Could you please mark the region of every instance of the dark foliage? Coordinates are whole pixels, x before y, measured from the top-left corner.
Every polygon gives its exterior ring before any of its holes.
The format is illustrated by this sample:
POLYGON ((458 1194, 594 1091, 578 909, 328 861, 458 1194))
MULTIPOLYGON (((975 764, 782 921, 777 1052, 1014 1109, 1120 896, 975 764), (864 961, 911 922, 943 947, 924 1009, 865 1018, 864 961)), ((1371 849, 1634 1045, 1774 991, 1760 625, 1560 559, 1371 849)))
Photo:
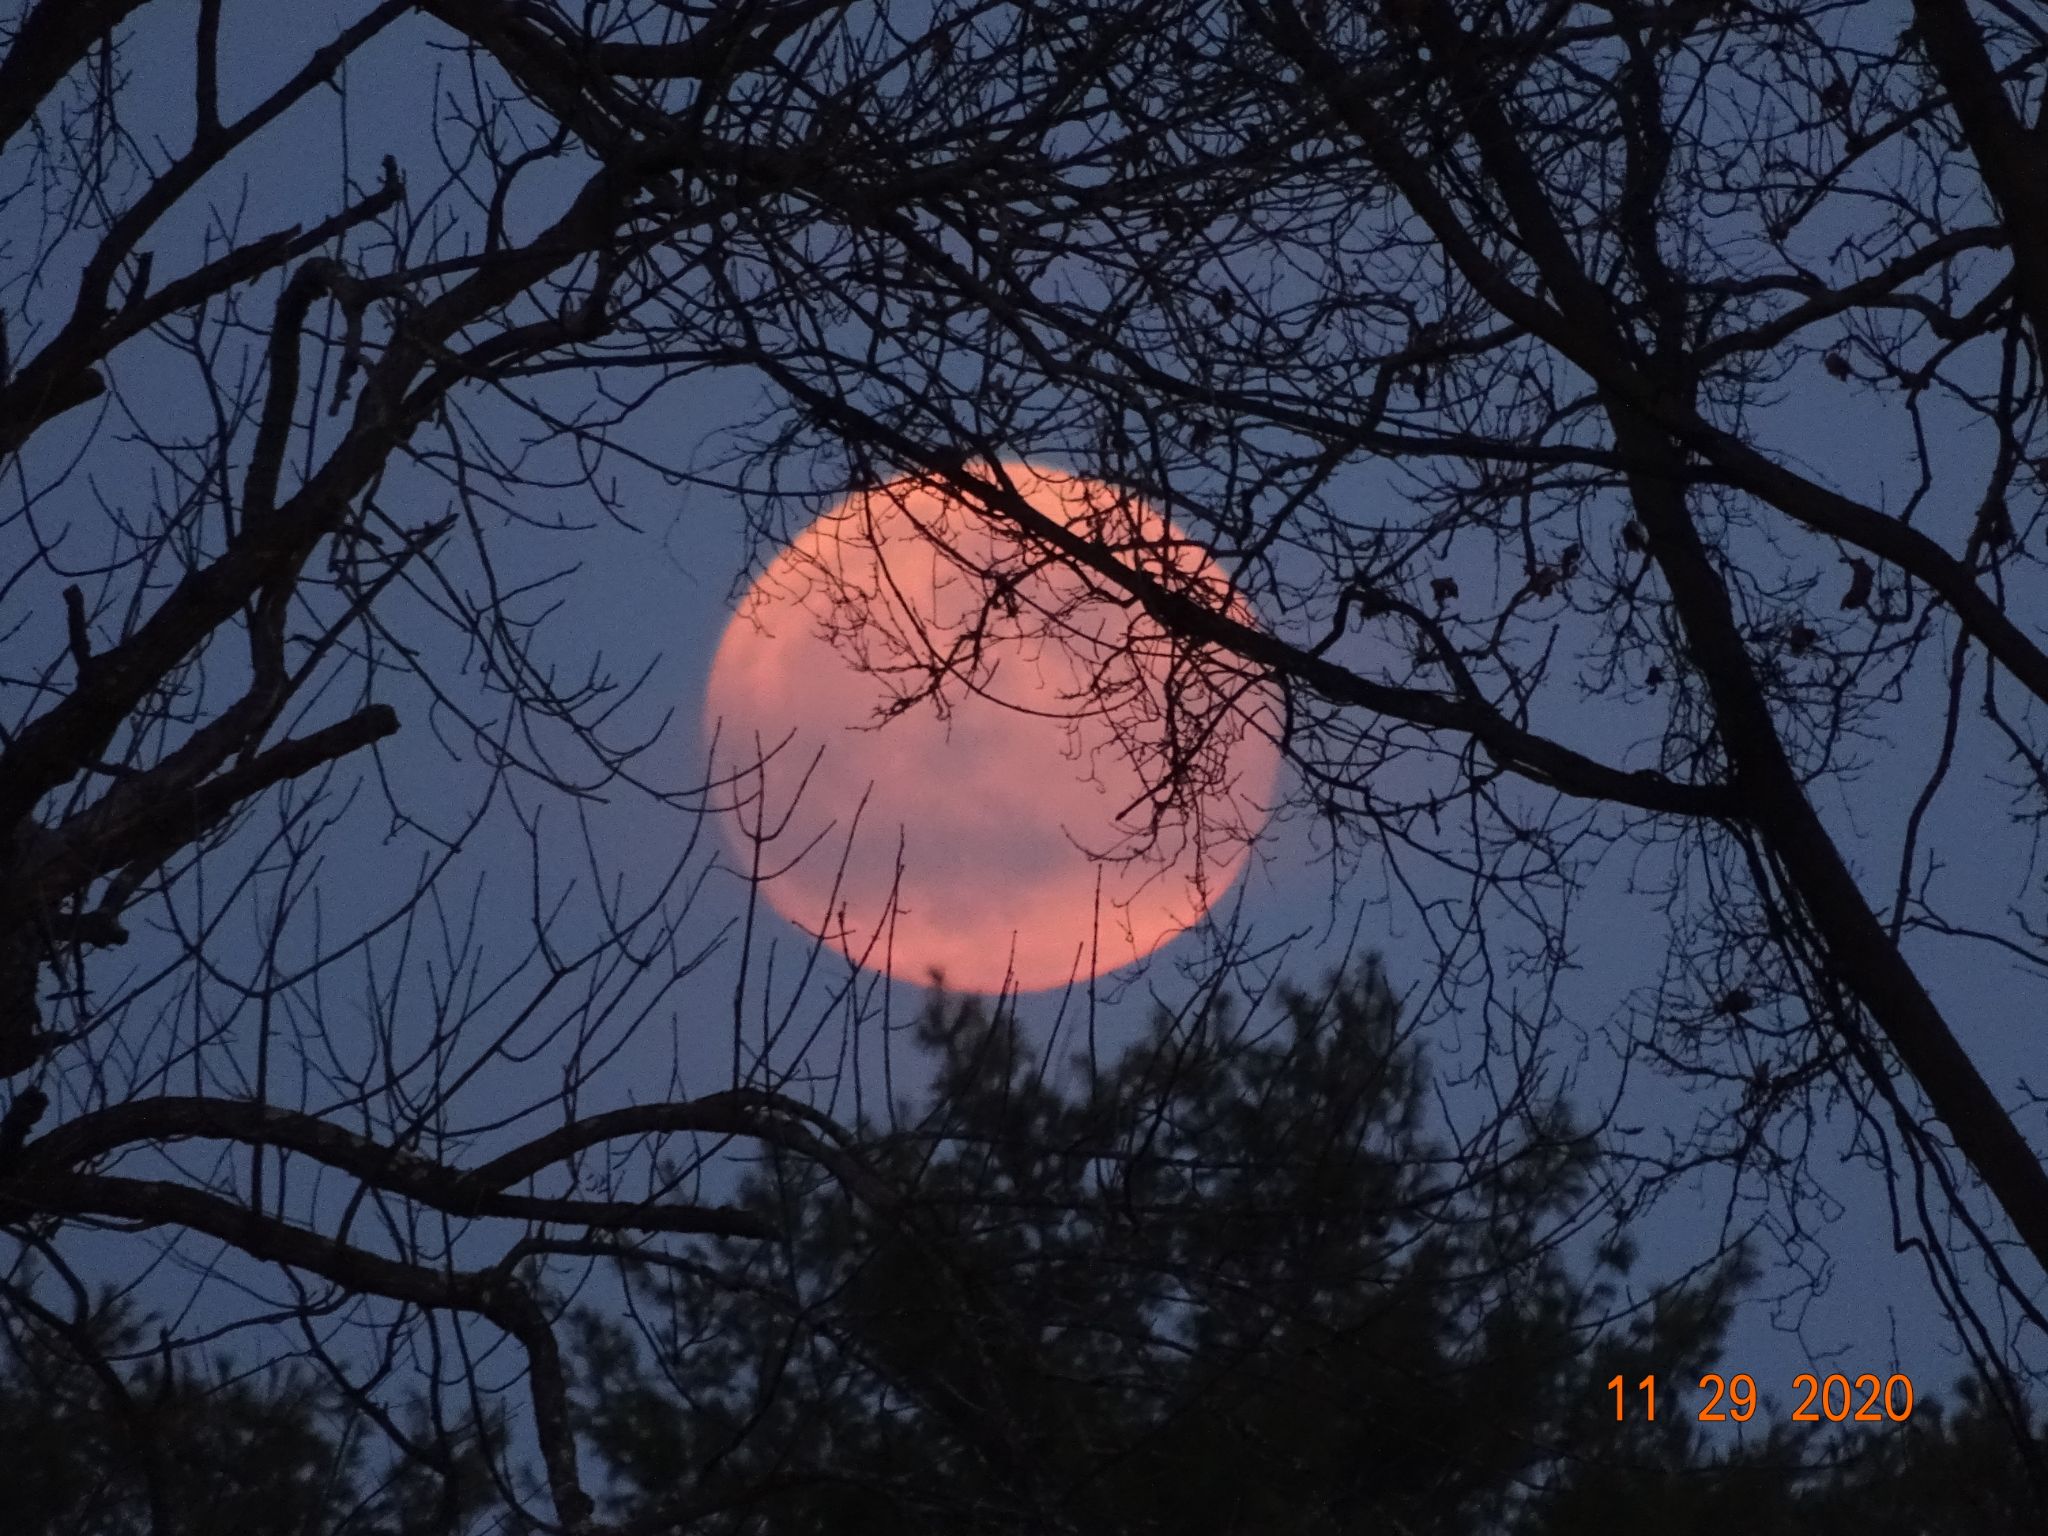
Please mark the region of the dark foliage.
POLYGON ((611 1465, 622 1518, 687 1502, 710 1531, 787 1533, 1235 1532, 1478 1532, 1943 1531, 2018 1529, 2030 1508, 2004 1421, 1973 1391, 1952 1415, 1923 1400, 1912 1422, 1824 1440, 1769 1428, 1791 1405, 1764 1408, 1743 1439, 1674 1417, 1616 1425, 1610 1377, 1690 1383, 1717 1364, 1724 1332, 1752 1274, 1739 1256, 1679 1286, 1631 1298, 1627 1239, 1594 1235, 1604 1168, 1557 1107, 1534 1107, 1484 1155, 1449 1155, 1423 1047, 1403 1037, 1379 972, 1321 993, 1287 995, 1279 1024, 1254 1033, 1219 1006, 1189 1025, 1161 1017, 1152 1035, 1106 1072, 1051 1079, 1007 1018, 972 1003, 934 1008, 921 1032, 938 1065, 935 1099, 895 1131, 869 1127, 868 1154, 902 1203, 871 1210, 787 1160, 757 1173, 747 1203, 787 1235, 774 1247, 711 1246, 688 1262, 640 1269, 634 1331, 610 1313, 583 1318, 587 1437, 611 1465))

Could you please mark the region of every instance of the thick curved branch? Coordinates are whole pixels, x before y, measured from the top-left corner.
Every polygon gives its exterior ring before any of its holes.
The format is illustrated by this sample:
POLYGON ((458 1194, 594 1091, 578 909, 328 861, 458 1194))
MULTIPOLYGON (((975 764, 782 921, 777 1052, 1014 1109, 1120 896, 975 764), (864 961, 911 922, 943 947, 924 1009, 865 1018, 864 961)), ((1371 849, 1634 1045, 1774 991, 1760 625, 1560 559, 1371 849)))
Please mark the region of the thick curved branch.
POLYGON ((851 1193, 881 1208, 894 1207, 882 1185, 852 1155, 834 1122, 809 1106, 769 1093, 740 1089, 687 1103, 629 1107, 562 1126, 472 1170, 453 1169, 306 1114, 243 1101, 166 1097, 119 1104, 79 1117, 27 1146, 0 1173, 0 1222, 36 1215, 113 1218, 149 1226, 176 1225, 217 1239, 254 1258, 314 1274, 351 1292, 481 1316, 514 1338, 527 1354, 536 1431, 557 1516, 566 1532, 590 1531, 594 1505, 581 1483, 560 1349, 544 1309, 503 1263, 482 1271, 455 1271, 409 1263, 330 1238, 212 1193, 169 1182, 78 1172, 79 1165, 125 1148, 196 1137, 284 1148, 359 1178, 365 1183, 454 1215, 521 1218, 599 1230, 652 1230, 754 1239, 771 1238, 775 1229, 744 1212, 726 1209, 508 1195, 504 1188, 590 1147, 625 1136, 689 1132, 751 1137, 811 1156, 847 1183, 851 1193))
POLYGON ((40 0, 20 22, 4 60, 0 60, 0 146, 4 146, 35 114, 47 97, 101 40, 107 37, 145 0, 40 0))
POLYGON ((391 1147, 311 1114, 240 1100, 164 1096, 114 1105, 74 1119, 24 1147, 11 1170, 23 1180, 70 1173, 99 1158, 127 1148, 191 1139, 222 1140, 284 1149, 353 1176, 363 1183, 454 1216, 507 1218, 595 1228, 765 1238, 772 1233, 759 1219, 731 1208, 650 1202, 600 1201, 507 1194, 506 1185, 561 1162, 574 1151, 636 1133, 707 1131, 785 1141, 720 1096, 695 1103, 646 1106, 573 1123, 476 1169, 453 1168, 402 1148, 391 1147))
POLYGON ((1014 488, 983 477, 862 415, 769 361, 760 364, 785 390, 823 417, 842 421, 848 429, 889 448, 901 461, 947 481, 1008 522, 1131 595, 1170 633, 1219 648, 1280 678, 1299 683, 1332 703, 1357 707, 1425 727, 1470 736, 1504 769, 1570 797, 1622 804, 1650 812, 1700 818, 1739 816, 1742 807, 1724 785, 1680 783, 1652 770, 1629 771, 1612 767, 1521 727, 1484 700, 1376 682, 1318 654, 1197 601, 1126 564, 1103 547, 1041 513, 1014 488))
POLYGON ((557 1342, 543 1309, 522 1284, 497 1270, 476 1272, 433 1268, 394 1259, 315 1233, 207 1192, 168 1182, 71 1173, 0 1178, 0 1221, 37 1215, 92 1216, 128 1221, 147 1227, 174 1225, 215 1238, 254 1258, 310 1273, 356 1294, 374 1295, 426 1308, 465 1311, 485 1318, 517 1341, 527 1354, 536 1431, 556 1511, 565 1531, 588 1531, 594 1505, 581 1483, 569 1414, 567 1385, 557 1342))
POLYGON ((589 1147, 622 1137, 655 1134, 700 1133, 757 1140, 807 1156, 835 1175, 844 1187, 873 1206, 894 1204, 888 1188, 854 1156, 844 1132, 827 1115, 786 1096, 753 1089, 733 1089, 685 1103, 636 1105, 604 1112, 569 1123, 474 1169, 469 1176, 484 1188, 499 1189, 589 1147))
POLYGON ((1914 0, 1913 11, 1920 42, 1950 98, 1950 104, 2010 236, 2020 302, 2033 331, 2037 348, 2048 351, 2048 153, 2039 134, 2029 130, 2014 109, 1966 0, 1914 0))

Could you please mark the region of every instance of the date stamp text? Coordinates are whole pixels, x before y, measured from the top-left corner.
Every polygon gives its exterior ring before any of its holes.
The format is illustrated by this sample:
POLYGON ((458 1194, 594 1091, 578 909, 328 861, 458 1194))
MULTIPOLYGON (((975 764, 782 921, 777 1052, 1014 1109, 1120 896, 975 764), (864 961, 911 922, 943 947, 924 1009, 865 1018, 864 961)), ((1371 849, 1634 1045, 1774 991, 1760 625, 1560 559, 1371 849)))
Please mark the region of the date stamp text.
MULTIPOLYGON (((1882 1377, 1874 1373, 1836 1374, 1801 1373, 1793 1378, 1791 1397, 1798 1402, 1790 1417, 1794 1423, 1904 1423, 1912 1416, 1915 1393, 1910 1378, 1898 1372, 1882 1377)), ((1700 1378, 1698 1390, 1702 1400, 1695 1405, 1694 1419, 1703 1423, 1748 1423, 1758 1411, 1759 1397, 1755 1378, 1746 1372, 1728 1376, 1712 1372, 1700 1378)), ((1657 1376, 1646 1376, 1631 1385, 1619 1373, 1607 1383, 1614 1396, 1616 1422, 1635 1417, 1655 1422, 1659 1409, 1657 1376)))

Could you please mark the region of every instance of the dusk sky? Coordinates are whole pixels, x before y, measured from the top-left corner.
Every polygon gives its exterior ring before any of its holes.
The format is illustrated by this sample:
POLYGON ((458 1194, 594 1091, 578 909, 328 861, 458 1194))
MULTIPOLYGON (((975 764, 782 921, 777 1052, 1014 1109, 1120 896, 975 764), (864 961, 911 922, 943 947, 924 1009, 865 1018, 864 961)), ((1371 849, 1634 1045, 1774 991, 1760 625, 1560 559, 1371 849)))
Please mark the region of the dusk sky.
MULTIPOLYGON (((426 571, 393 592, 386 622, 446 648, 426 661, 475 682, 482 660, 443 619, 467 591, 530 589, 506 608, 548 622, 545 651, 565 692, 598 677, 638 686, 603 728, 617 745, 652 743, 625 774, 577 799, 515 774, 482 805, 463 788, 487 750, 449 700, 394 672, 383 689, 403 728, 376 748, 374 779, 418 818, 400 827, 369 789, 347 803, 317 871, 305 871, 289 949, 377 918, 431 860, 448 860, 447 897, 420 919, 419 953, 444 946, 440 1001, 484 1032, 533 1003, 533 1066, 493 1061, 464 1101, 485 1147, 540 1123, 491 1119, 547 1094, 561 1065, 537 1045, 557 1001, 541 979, 540 915, 563 903, 549 940, 569 957, 608 913, 661 911, 650 951, 569 984, 611 997, 612 1021, 587 1041, 583 1110, 711 1091, 740 1079, 809 1095, 832 1114, 886 1116, 887 1096, 915 1094, 918 1066, 900 1035, 926 999, 916 982, 856 965, 751 894, 731 817, 730 758, 713 763, 714 658, 745 591, 797 531, 854 488, 821 460, 811 483, 770 482, 747 437, 779 398, 758 373, 710 369, 672 384, 616 431, 600 508, 581 486, 530 488, 487 529, 462 512, 426 571), (521 521, 560 526, 490 545, 481 537, 521 521), (476 978, 510 972, 515 983, 493 995, 476 978)), ((1653 1156, 1684 1139, 1708 1101, 1629 1044, 1675 962, 1663 889, 1683 851, 1675 838, 1613 841, 1577 869, 1561 977, 1512 965, 1535 931, 1460 865, 1454 826, 1440 845, 1384 843, 1337 852, 1293 765, 1280 763, 1271 793, 1252 797, 1275 812, 1240 868, 1232 852, 1210 916, 1140 963, 1018 997, 1019 1014, 1052 1059, 1132 1039, 1157 1008, 1183 1009, 1220 949, 1251 956, 1243 978, 1310 983, 1378 951, 1440 1070, 1448 1119, 1476 1125, 1493 1107, 1502 1062, 1542 1024, 1541 1067, 1591 1117, 1609 1115, 1616 1145, 1653 1156), (1486 974, 1496 1011, 1476 1016, 1438 984, 1437 947, 1454 954, 1464 987, 1486 974), (1488 925, 1489 958, 1453 930, 1477 911, 1488 925)), ((1782 1401, 1802 1369, 1902 1370, 1943 1391, 1964 1365, 1917 1257, 1895 1250, 1885 1187, 1845 1113, 1812 1125, 1807 1152, 1835 1204, 1802 1212, 1804 1231, 1711 1171, 1670 1192, 1641 1220, 1640 1286, 1668 1282, 1758 1220, 1765 1278, 1738 1318, 1726 1362, 1782 1401)), ((779 887, 790 906, 819 907, 864 773, 884 779, 883 811, 924 803, 948 841, 951 877, 929 886, 918 943, 985 960, 1008 911, 1029 927, 1017 950, 1034 980, 1055 973, 1072 934, 1045 934, 1032 912, 1079 910, 1092 882, 1038 868, 1050 844, 1017 810, 1060 747, 1022 768, 1028 724, 961 728, 944 781, 919 780, 943 731, 923 704, 833 760, 816 784, 835 829, 779 887)), ((1822 782, 1815 800, 1884 916, 1909 824, 1958 925, 1994 926, 2025 903, 2033 829, 2009 821, 2001 742, 1966 715, 1948 788, 1916 822, 1913 809, 1939 753, 1947 645, 1888 690, 1847 753, 1861 766, 1822 782)), ((349 67, 348 94, 317 92, 237 164, 242 181, 210 188, 216 208, 244 197, 243 236, 322 216, 338 195, 335 146, 358 185, 390 154, 424 187, 438 154, 423 101, 468 90, 459 54, 425 48, 401 26, 349 67)), ((1814 363, 1786 376, 1749 431, 1817 480, 1881 507, 1899 508, 1917 478, 1904 419, 1814 363)), ((2037 991, 2020 961, 1987 946, 1917 933, 1903 945, 1986 1077, 2013 1103, 2021 1082, 2044 1087, 2037 991)), ((1564 664, 1546 688, 1543 724, 1582 752, 1627 769, 1651 767, 1666 698, 1642 685, 1603 691, 1564 664)), ((227 4, 222 36, 224 112, 260 94, 359 6, 227 4)), ((130 362, 112 396, 39 440, 30 475, 79 449, 99 408, 161 436, 204 429, 204 404, 181 393, 181 372, 130 362)), ((190 132, 189 80, 147 62, 190 50, 187 7, 146 6, 134 20, 132 105, 168 143, 190 132)), ((766 719, 847 702, 816 649, 773 656, 733 644, 726 688, 766 719)), ((1363 523, 1400 523, 1419 489, 1400 465, 1355 455, 1320 493, 1363 523)), ((395 528, 457 514, 455 465, 395 465, 375 497, 395 528)), ((1830 610, 1849 569, 1821 539, 1790 546, 1754 520, 1730 532, 1731 546, 1784 561, 1830 610)), ((1963 416, 1929 402, 1932 448, 1962 486, 1978 483, 1996 446, 1963 416)), ((150 459, 133 446, 95 449, 90 486, 112 504, 152 496, 150 459)), ((1635 563, 1611 496, 1586 515, 1584 559, 1605 572, 1635 563)), ((1473 612, 1499 599, 1492 553, 1465 543, 1440 555, 1473 612)), ((106 1241, 106 1278, 168 1295, 188 1277, 152 1274, 141 1251, 106 1241)), ((1274 634, 1312 644, 1330 615, 1265 607, 1255 591, 1243 611, 1274 634)), ((1566 657, 1594 624, 1565 590, 1540 619, 1566 657)), ((539 735, 499 743, 508 756, 585 775, 562 741, 539 735)), ((65 620, 54 580, 14 599, 59 648, 65 620)), ((367 947, 355 997, 328 991, 333 1017, 367 1014, 382 982, 367 947)), ((1408 791, 1449 771, 1419 752, 1389 768, 1388 790, 1408 791)), ((875 896, 882 825, 852 865, 856 905, 875 896)), ((568 410, 593 407, 587 379, 575 374, 535 388, 568 410)), ((1055 445, 1015 441, 1007 451, 1062 472, 1090 473, 1055 445)), ((1510 794, 1536 820, 1582 812, 1526 783, 1510 794)), ((1977 508, 1929 503, 1920 523, 1947 539, 1977 508)), ((1254 785, 1272 772, 1269 748, 1248 740, 1230 761, 1254 785)), ((141 997, 152 984, 146 936, 117 960, 141 997)), ((1330 651, 1364 673, 1380 665, 1364 629, 1330 651)), ((1073 816, 1136 782, 1114 772, 1071 799, 1073 816)), ((1867 5, 1853 24, 1895 33, 1909 5, 1867 5)), ((539 166, 535 185, 574 186, 580 166, 539 166)), ((266 934, 225 933, 226 953, 259 954, 266 934)), ((1835 235, 1819 220, 1804 235, 1821 260, 1835 235)), ((189 213, 177 227, 197 251, 206 233, 189 213)), ((310 700, 308 722, 348 702, 310 700)))
MULTIPOLYGON (((618 786, 578 808, 599 859, 582 869, 564 806, 550 806, 563 856, 541 881, 615 882, 625 892, 652 890, 688 858, 682 884, 697 894, 686 932, 707 944, 745 923, 744 890, 725 839, 695 824, 707 751, 702 718, 711 661, 741 586, 769 555, 750 538, 731 484, 740 471, 725 433, 751 419, 771 393, 758 377, 715 371, 671 389, 621 434, 662 465, 699 476, 686 484, 614 459, 620 527, 572 495, 516 508, 519 517, 572 522, 575 531, 526 543, 533 569, 496 571, 500 585, 562 571, 532 602, 558 604, 564 673, 586 665, 625 679, 653 666, 617 732, 622 741, 660 729, 670 806, 618 786)), ((777 1071, 800 1072, 793 1046, 833 1058, 849 1044, 876 1069, 882 987, 763 906, 754 910, 743 985, 739 943, 724 943, 678 997, 673 1028, 642 1030, 622 1045, 615 1081, 623 1099, 669 1079, 700 1090, 731 1070, 736 995, 751 1043, 773 1038, 777 1071), (853 1041, 797 1029, 807 1000, 846 995, 836 1012, 853 1041)), ((1461 899, 1462 878, 1411 848, 1333 868, 1321 827, 1285 805, 1219 909, 1256 950, 1285 941, 1259 968, 1307 981, 1359 951, 1383 950, 1397 984, 1428 988, 1415 898, 1461 899), (1397 895, 1393 858, 1412 894, 1397 895)), ((1739 1368, 1785 1376, 1824 1349, 1873 1366, 1892 1357, 1943 1379, 1951 1367, 1918 1265, 1893 1251, 1877 1182, 1851 1163, 1832 1176, 1842 1208, 1796 1246, 1830 1281, 1795 1338, 1755 1311, 1743 1322, 1739 1368)), ((1617 1076, 1614 1048, 1632 1004, 1664 966, 1664 921, 1650 892, 1630 887, 1645 871, 1618 857, 1597 872, 1573 920, 1573 967, 1556 996, 1523 1001, 1562 1020, 1556 1067, 1578 1075, 1588 1105, 1601 1100, 1617 1076)), ((411 165, 434 155, 417 108, 430 73, 453 61, 393 37, 349 78, 350 98, 315 97, 257 152, 269 175, 251 179, 246 223, 260 229, 288 222, 299 157, 319 164, 338 133, 358 177, 388 153, 411 165)), ((1845 389, 1818 371, 1786 381, 1760 432, 1831 483, 1881 502, 1897 500, 1908 471, 1898 436, 1879 411, 1843 409, 1845 389)), ((1915 956, 1994 1082, 2038 1072, 2035 1026, 2007 962, 1931 945, 1915 956)), ((1873 737, 1848 797, 1821 805, 1872 873, 1886 868, 1932 754, 1924 739, 1873 737)), ((1209 940, 1198 928, 1136 970, 1105 977, 1093 999, 1050 992, 1021 1000, 1025 1015, 1047 1030, 1088 1016, 1109 1043, 1161 1001, 1177 1006, 1209 940)), ((1937 803, 1929 843, 1972 850, 1969 863, 1942 873, 1952 894, 1995 910, 2014 895, 1995 793, 1979 786, 1937 803)), ((341 10, 322 5, 279 13, 227 8, 225 91, 256 94, 298 54, 280 31, 301 28, 309 48, 341 10)), ((1674 1195, 1654 1214, 1645 1274, 1665 1273, 1711 1251, 1725 1218, 1740 1227, 1747 1213, 1709 1181, 1695 1199, 1674 1195)), ((1616 1117, 1654 1148, 1690 1118, 1688 1097, 1638 1062, 1616 1117)), ((1587 696, 1561 734, 1612 761, 1634 764, 1642 734, 1634 709, 1587 696)), ((375 837, 364 837, 321 876, 330 913, 373 910, 388 878, 375 837)), ((426 710, 399 704, 407 730, 379 750, 383 773, 429 787, 446 771, 426 710)), ((522 944, 526 892, 491 881, 480 893, 476 930, 488 948, 522 944)), ((1471 1058, 1482 1020, 1432 1016, 1426 990, 1415 999, 1448 1067, 1471 1058)), ((1400 474, 1354 463, 1342 481, 1367 514, 1404 496, 1400 474)), ((175 8, 138 17, 136 58, 185 47, 185 18, 175 8)), ((124 378, 124 408, 161 415, 177 409, 135 374, 124 378)), ((184 81, 166 71, 161 104, 168 136, 190 111, 184 81)), ((781 514, 798 527, 845 487, 819 483, 781 514)), ((438 514, 446 494, 408 473, 418 520, 438 514)), ((919 989, 897 981, 888 1014, 898 1024, 916 1012, 919 989)), ((492 867, 491 818, 464 848, 479 870, 492 867)), ((1260 615, 1283 632, 1313 628, 1299 615, 1260 615)), ((303 184, 309 206, 321 207, 333 188, 303 184)), ((1811 572, 1824 588, 1842 573, 1817 560, 1811 572)), ((1925 671, 1907 681, 1911 694, 1940 684, 1925 671)), ((1959 436, 1954 455, 1981 454, 1985 445, 1959 436)), ((1619 546, 1593 546, 1592 560, 1620 559, 1619 546)), ((1818 1127, 1823 1147, 1846 1127, 1818 1127)))

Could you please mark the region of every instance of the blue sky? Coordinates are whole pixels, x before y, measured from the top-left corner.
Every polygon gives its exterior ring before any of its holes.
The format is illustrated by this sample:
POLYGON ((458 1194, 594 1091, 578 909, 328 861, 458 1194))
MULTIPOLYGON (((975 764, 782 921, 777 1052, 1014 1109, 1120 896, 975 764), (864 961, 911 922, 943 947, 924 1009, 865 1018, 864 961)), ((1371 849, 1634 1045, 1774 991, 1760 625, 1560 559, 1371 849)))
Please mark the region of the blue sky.
MULTIPOLYGON (((471 824, 476 745, 409 680, 386 679, 406 729, 379 751, 379 770, 423 825, 397 827, 370 793, 350 805, 308 885, 294 943, 313 946, 314 901, 325 933, 375 913, 406 888, 423 856, 451 860, 433 943, 455 934, 435 986, 460 1007, 464 985, 510 970, 516 981, 501 997, 470 1000, 479 1032, 536 989, 533 913, 571 891, 555 934, 569 950, 595 896, 629 903, 666 887, 673 919, 655 964, 605 981, 618 997, 587 1049, 606 1062, 583 1089, 583 1107, 723 1086, 736 1060, 806 1088, 843 1114, 914 1082, 914 1066, 887 1043, 922 1002, 918 989, 859 974, 764 907, 750 906, 699 789, 706 751, 699 706, 712 651, 747 569, 761 557, 733 488, 732 438, 768 397, 757 377, 712 372, 667 388, 622 435, 672 474, 614 460, 621 526, 575 498, 534 495, 518 514, 571 523, 553 535, 490 529, 502 585, 549 578, 511 609, 551 615, 548 647, 567 678, 589 667, 646 682, 611 725, 618 740, 652 738, 640 787, 616 782, 580 805, 515 779, 471 824)), ((1782 1265, 1765 1282, 1795 1299, 1745 1312, 1727 1362, 1772 1390, 1808 1366, 1884 1370, 1897 1358, 1929 1385, 1944 1385, 1956 1366, 1917 1262, 1893 1251, 1880 1180, 1849 1156, 1852 1127, 1840 1117, 1815 1128, 1815 1156, 1840 1207, 1811 1232, 1785 1236, 1792 1253, 1828 1280, 1812 1305, 1782 1265)), ((1383 949, 1396 985, 1408 985, 1447 1082, 1483 1061, 1485 1032, 1513 1022, 1432 1012, 1417 900, 1465 901, 1461 878, 1417 855, 1375 856, 1336 869, 1309 815, 1278 819, 1226 909, 1256 946, 1289 941, 1268 966, 1308 981, 1362 950, 1383 949)), ((455 65, 401 28, 351 73, 349 98, 319 94, 245 158, 248 231, 268 229, 331 206, 337 141, 358 181, 390 152, 423 187, 434 169, 421 102, 435 68, 455 65)), ((1527 1017, 1547 1017, 1551 1066, 1598 1103, 1619 1080, 1614 1044, 1666 966, 1669 934, 1626 845, 1589 874, 1571 921, 1571 963, 1553 994, 1533 980, 1517 1002, 1527 1017)), ((1852 851, 1873 898, 1886 898, 1906 816, 1933 759, 1940 679, 1923 664, 1885 705, 1856 772, 1819 791, 1820 812, 1852 851)), ((1900 420, 1813 366, 1790 379, 1755 431, 1828 484, 1896 507, 1912 481, 1900 420)), ((2025 837, 2007 829, 1991 738, 1966 718, 1958 786, 1936 802, 1922 838, 1946 860, 1939 877, 1961 914, 1998 919, 2027 889, 2025 837)), ((2037 1067, 2038 996, 2015 965, 1969 945, 1912 939, 1907 948, 1990 1080, 2006 1089, 2037 1067)), ((1197 932, 1087 994, 1026 997, 1022 1013, 1045 1037, 1127 1039, 1157 1003, 1179 1006, 1213 936, 1197 932)), ((267 8, 227 6, 225 89, 252 94, 321 35, 329 7, 267 8)), ((1749 1219, 1713 1181, 1671 1194, 1647 1221, 1644 1274, 1659 1278, 1712 1252, 1725 1220, 1749 1219)), ((173 142, 182 130, 186 19, 174 8, 145 8, 135 34, 136 95, 173 142)), ((1556 704, 1556 729, 1583 750, 1634 766, 1646 731, 1642 708, 1589 698, 1556 704)), ((497 1061, 464 1103, 478 1126, 507 1106, 547 1097, 561 1068, 557 1041, 522 1065, 497 1061)), ((1697 1100, 1638 1063, 1614 1119, 1657 1146, 1664 1127, 1688 1125, 1697 1100)), ((146 362, 121 373, 119 409, 165 425, 194 406, 146 362)), ((409 469, 378 493, 396 521, 415 526, 451 509, 445 483, 409 469)), ((427 659, 457 670, 474 665, 430 614, 426 590, 394 604, 394 630, 439 636, 427 659)), ((319 1022, 342 1035, 379 984, 386 943, 353 974, 363 995, 331 987, 319 1022)), ((152 496, 140 454, 113 452, 91 467, 92 482, 115 499, 152 496)), ((1988 448, 1950 420, 1936 445, 1960 486, 1975 484, 1988 448)), ((1344 492, 1368 509, 1403 495, 1401 478, 1365 464, 1348 471, 1344 492)), ((1842 572, 1830 548, 1809 541, 1781 556, 1830 590, 1842 572)), ((444 567, 458 584, 482 580, 462 527, 444 548, 444 567)), ((1450 1093, 1451 1114, 1477 1114, 1486 1101, 1483 1078, 1450 1093)), ((1952 497, 1923 516, 1946 531, 1976 510, 1952 497)), ((538 1048, 556 1004, 548 1001, 530 1026, 538 1048)), ((37 449, 58 462, 62 433, 37 449)), ((219 207, 244 189, 214 188, 219 207)), ((1484 575, 1460 573, 1477 596, 1484 575)))

